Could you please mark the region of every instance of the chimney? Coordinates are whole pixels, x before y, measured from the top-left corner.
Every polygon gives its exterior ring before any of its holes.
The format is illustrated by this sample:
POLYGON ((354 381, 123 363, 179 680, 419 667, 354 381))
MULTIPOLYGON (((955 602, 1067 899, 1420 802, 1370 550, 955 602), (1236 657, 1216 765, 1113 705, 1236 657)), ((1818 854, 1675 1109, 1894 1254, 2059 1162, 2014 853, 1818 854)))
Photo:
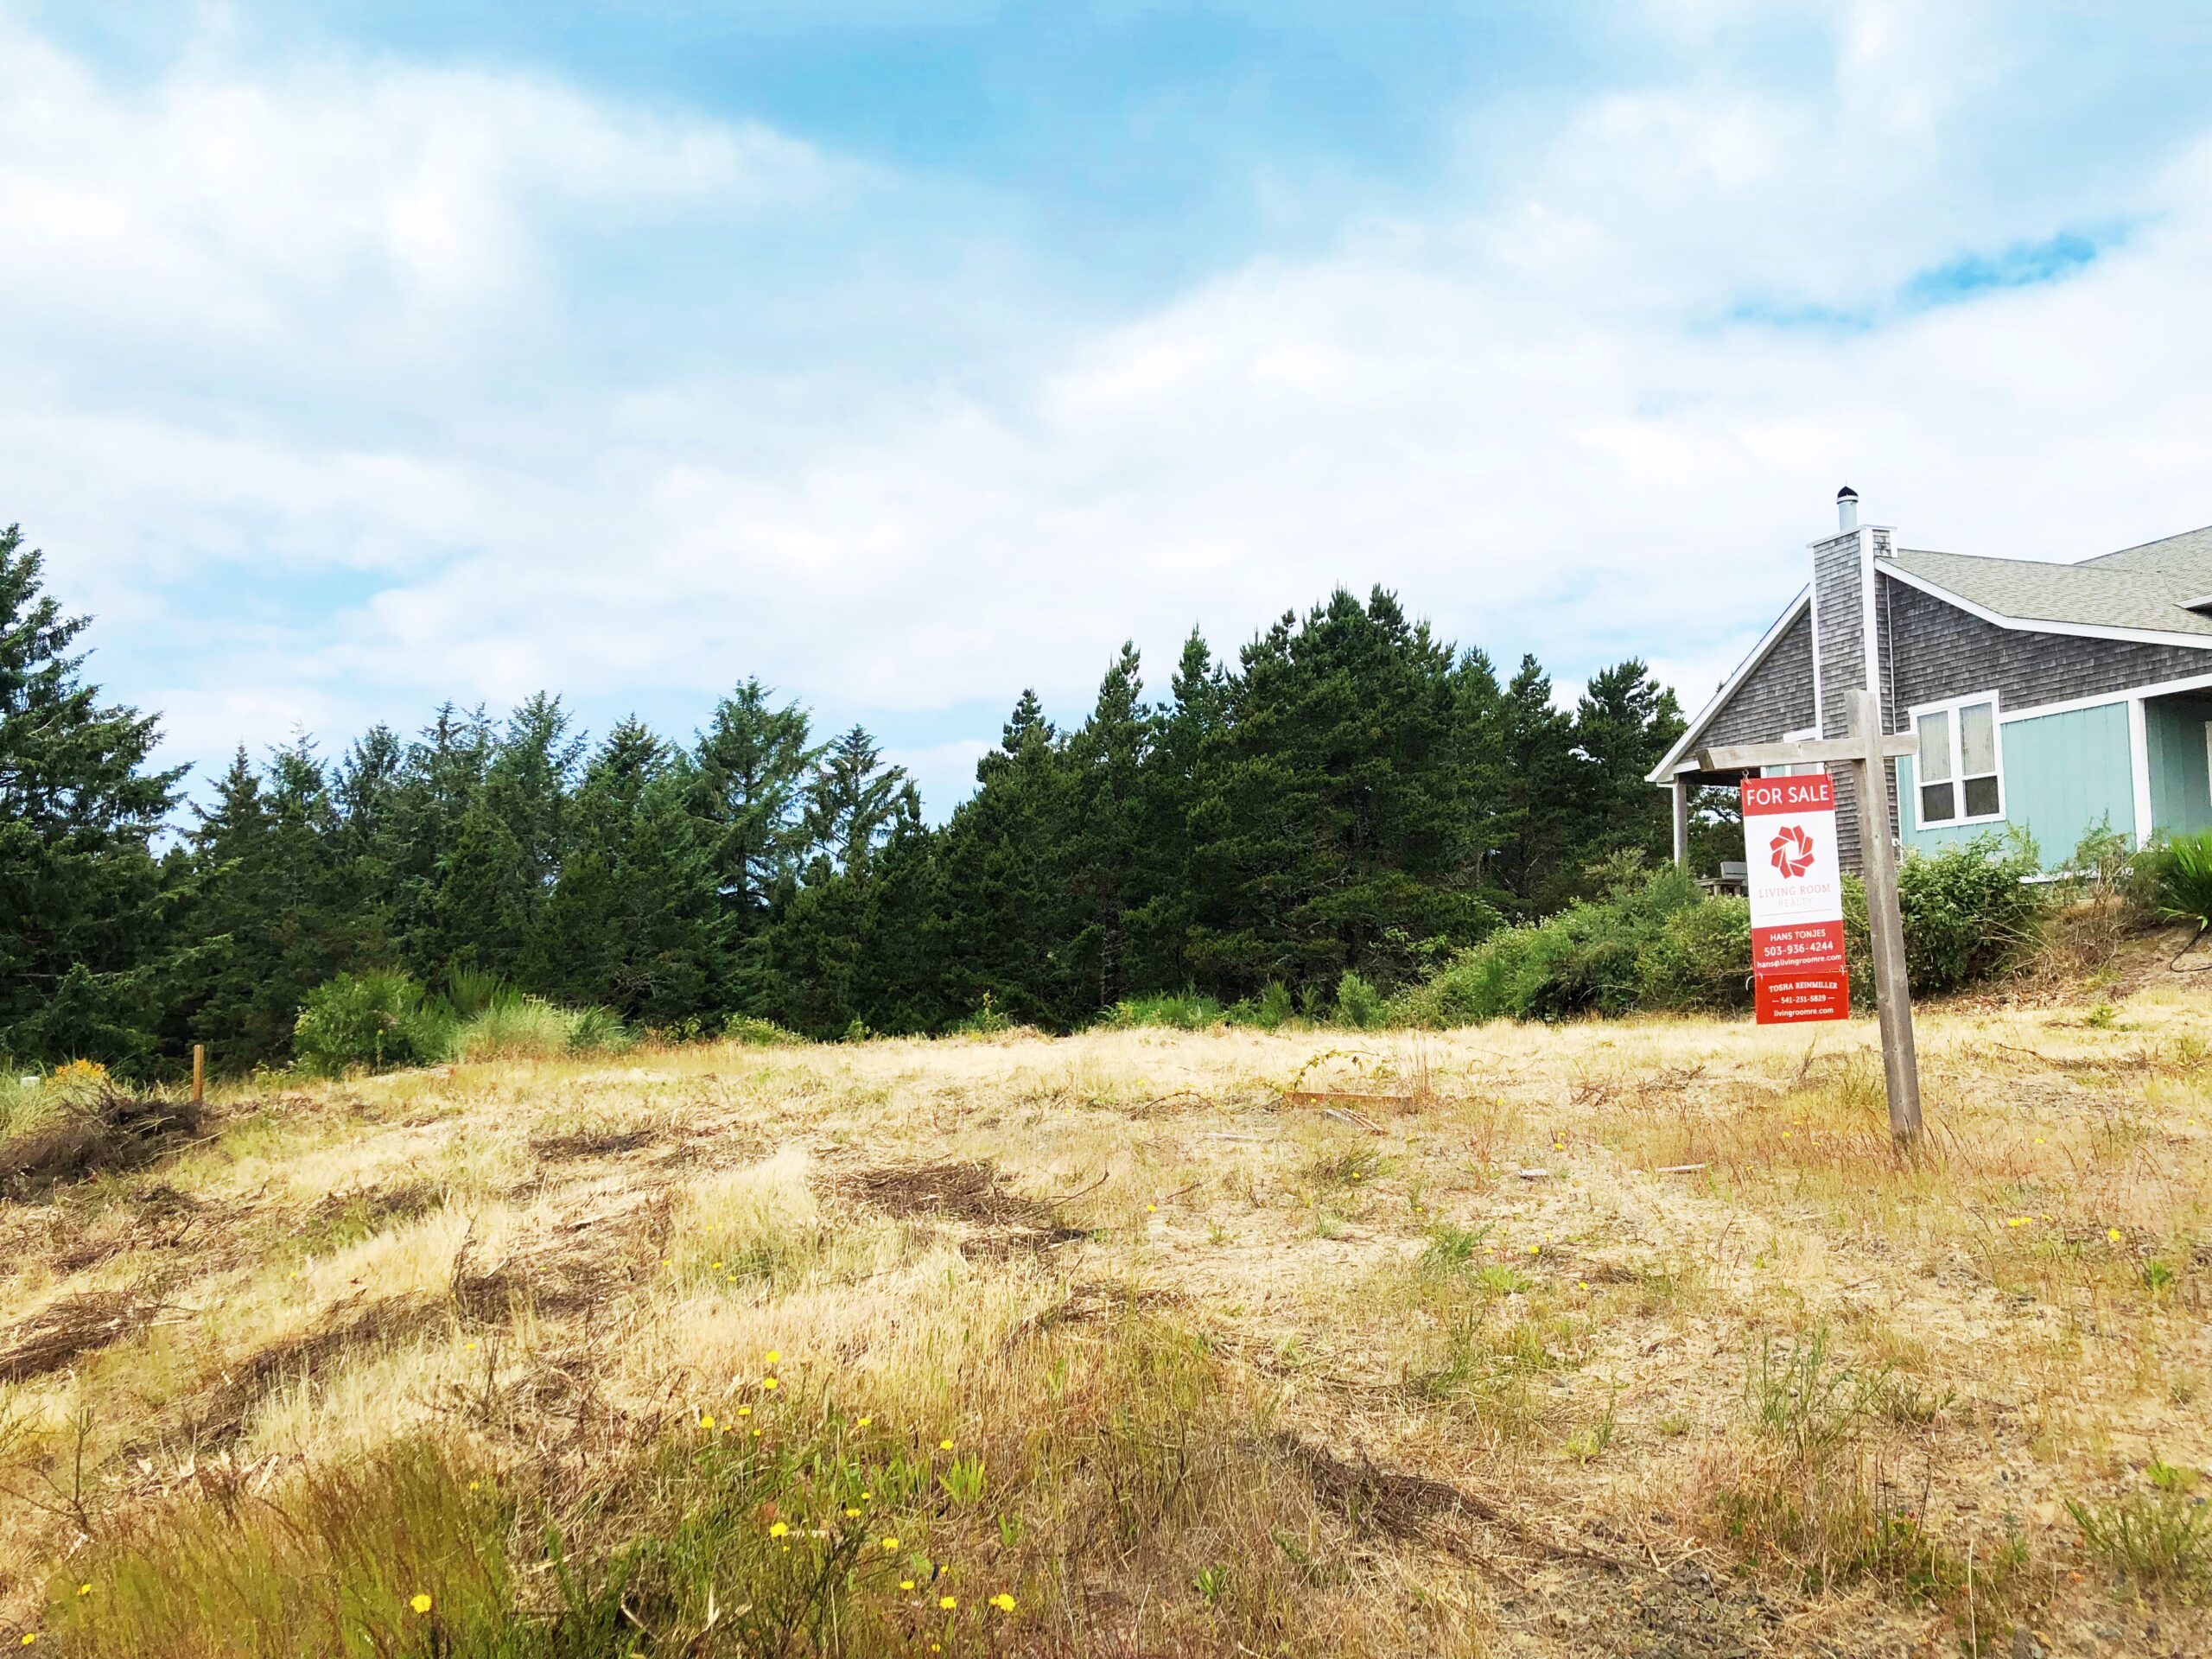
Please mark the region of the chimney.
POLYGON ((1840 532, 1848 533, 1858 529, 1858 510, 1859 499, 1857 493, 1847 484, 1839 491, 1836 498, 1840 532))

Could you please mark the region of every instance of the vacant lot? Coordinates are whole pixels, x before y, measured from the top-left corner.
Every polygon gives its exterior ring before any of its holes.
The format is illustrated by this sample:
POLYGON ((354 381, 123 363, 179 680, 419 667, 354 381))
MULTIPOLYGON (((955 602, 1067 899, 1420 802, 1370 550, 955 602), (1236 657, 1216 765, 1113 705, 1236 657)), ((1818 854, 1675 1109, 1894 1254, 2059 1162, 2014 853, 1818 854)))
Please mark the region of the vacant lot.
POLYGON ((1921 1030, 1933 1147, 1916 1166, 1891 1158, 1867 1025, 1791 1033, 1699 1022, 1481 1029, 1446 1036, 1142 1033, 823 1047, 652 1049, 610 1064, 480 1066, 218 1100, 188 1147, 0 1209, 0 1625, 65 1654, 1449 1653, 2205 1652, 2211 1529, 2192 1489, 2209 1459, 2212 1063, 2202 994, 2168 987, 2100 1009, 1938 1012, 1921 1030))

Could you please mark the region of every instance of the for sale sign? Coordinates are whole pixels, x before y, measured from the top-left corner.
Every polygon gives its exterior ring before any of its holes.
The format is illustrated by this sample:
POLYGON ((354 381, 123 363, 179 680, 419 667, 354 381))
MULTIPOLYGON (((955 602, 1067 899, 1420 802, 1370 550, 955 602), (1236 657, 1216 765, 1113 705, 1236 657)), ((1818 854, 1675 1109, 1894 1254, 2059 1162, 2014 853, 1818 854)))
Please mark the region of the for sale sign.
POLYGON ((1788 1023, 1846 1018, 1849 1010, 1844 949, 1841 870, 1838 853, 1832 779, 1826 773, 1745 779, 1740 792, 1748 862, 1756 1016, 1759 1023, 1788 1023))

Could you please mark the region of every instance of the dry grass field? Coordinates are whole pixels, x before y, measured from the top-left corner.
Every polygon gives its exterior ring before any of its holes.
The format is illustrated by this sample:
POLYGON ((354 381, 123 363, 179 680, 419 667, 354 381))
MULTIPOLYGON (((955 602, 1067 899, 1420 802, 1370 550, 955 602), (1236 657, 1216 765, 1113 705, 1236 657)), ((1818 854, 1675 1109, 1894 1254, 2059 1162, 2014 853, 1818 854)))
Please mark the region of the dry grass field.
POLYGON ((1406 1033, 1126 1033, 812 1047, 645 1049, 610 1062, 494 1065, 217 1097, 194 1141, 156 1163, 0 1205, 0 1632, 60 1655, 1993 1654, 2212 1652, 2207 1404, 2212 1398, 2212 1050, 2206 993, 2166 985, 2105 1008, 1948 1008, 1921 1027, 1933 1145, 1914 1166, 1892 1158, 1866 1022, 1809 1033, 1689 1020, 1406 1033))

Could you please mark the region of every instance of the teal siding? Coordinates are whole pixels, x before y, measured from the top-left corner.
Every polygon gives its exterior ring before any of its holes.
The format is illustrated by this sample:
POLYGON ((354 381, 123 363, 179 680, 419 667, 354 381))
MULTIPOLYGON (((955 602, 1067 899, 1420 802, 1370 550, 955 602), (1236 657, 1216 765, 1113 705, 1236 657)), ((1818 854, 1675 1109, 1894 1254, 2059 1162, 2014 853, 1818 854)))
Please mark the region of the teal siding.
MULTIPOLYGON (((2127 704, 2115 703, 2008 721, 2000 727, 2000 760, 2006 817, 2003 822, 1966 826, 1920 826, 1912 760, 1897 762, 1902 841, 1906 849, 1929 851, 1982 834, 2021 827, 2034 837, 2045 869, 2063 868, 2081 836, 2104 819, 2115 830, 2131 835, 2135 829, 2127 704)), ((2202 725, 2197 733, 2198 766, 2204 766, 2202 725)))
POLYGON ((2208 765, 2206 723, 2212 721, 2212 699, 2195 696, 2176 696, 2148 700, 2145 704, 2145 728, 2150 765, 2153 823, 2160 832, 2185 833, 2212 828, 2212 766, 2208 765))

